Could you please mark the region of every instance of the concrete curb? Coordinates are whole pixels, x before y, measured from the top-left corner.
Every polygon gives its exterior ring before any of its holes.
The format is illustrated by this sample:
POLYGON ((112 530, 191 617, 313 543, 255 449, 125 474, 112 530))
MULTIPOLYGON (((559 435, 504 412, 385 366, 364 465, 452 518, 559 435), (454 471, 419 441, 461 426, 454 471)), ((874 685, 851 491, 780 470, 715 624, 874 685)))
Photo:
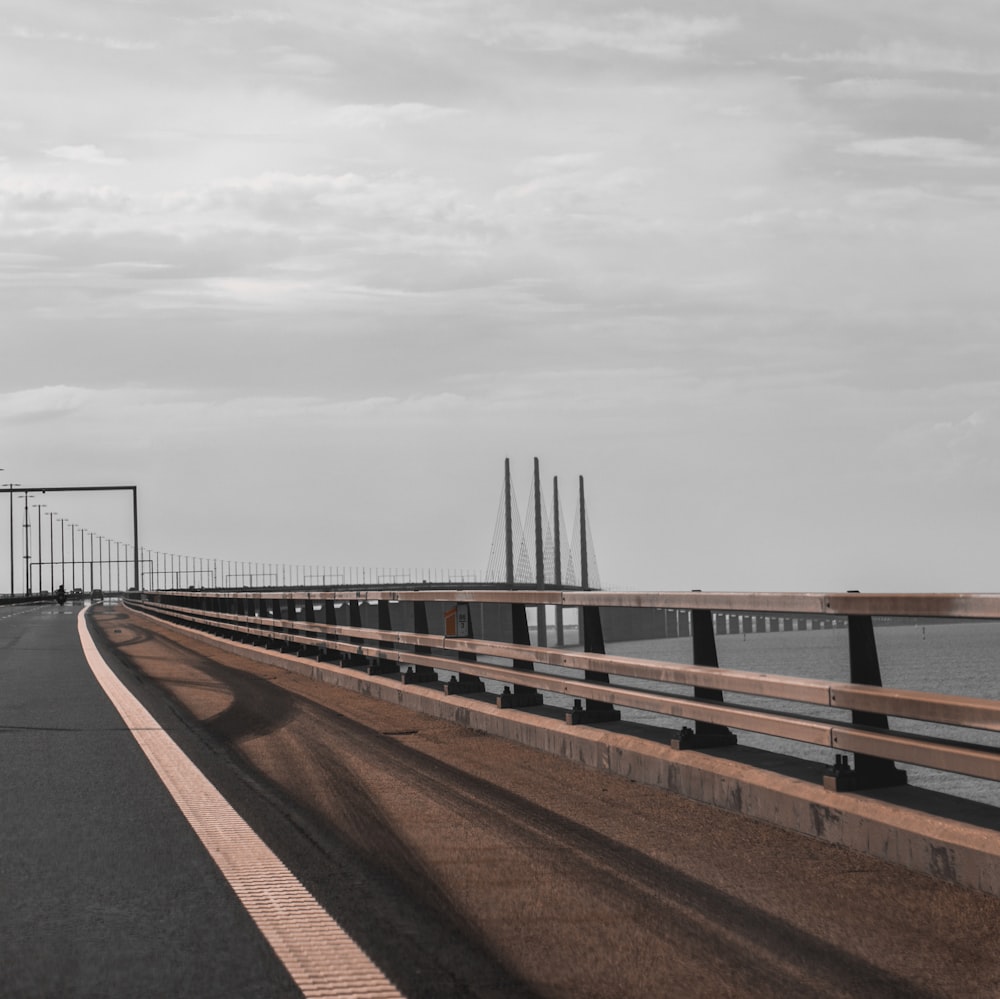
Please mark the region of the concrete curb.
POLYGON ((242 657, 274 666, 571 760, 596 770, 608 772, 681 795, 993 895, 1000 895, 1000 818, 995 829, 928 813, 912 806, 884 799, 890 795, 904 797, 914 789, 900 788, 880 795, 827 791, 821 784, 760 768, 706 752, 672 750, 671 746, 621 730, 629 727, 619 724, 615 729, 576 725, 532 711, 498 707, 481 699, 451 695, 426 685, 404 684, 394 676, 370 676, 353 669, 316 662, 289 654, 255 647, 128 609, 242 657))

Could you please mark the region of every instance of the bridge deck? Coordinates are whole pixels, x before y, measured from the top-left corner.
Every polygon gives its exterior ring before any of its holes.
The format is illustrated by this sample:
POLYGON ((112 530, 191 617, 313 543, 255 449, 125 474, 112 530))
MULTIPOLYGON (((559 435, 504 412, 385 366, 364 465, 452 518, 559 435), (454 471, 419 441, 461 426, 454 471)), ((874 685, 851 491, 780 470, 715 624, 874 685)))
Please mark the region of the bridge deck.
MULTIPOLYGON (((721 810, 268 665, 110 606, 93 614, 99 647, 174 739, 408 996, 960 996, 997 994, 1000 960, 995 948, 1000 900, 721 810)), ((178 988, 137 987, 123 994, 284 994, 268 953, 189 834, 88 676, 70 637, 72 617, 47 609, 27 613, 18 631, 6 630, 1 709, 5 744, 31 739, 4 760, 4 786, 17 790, 0 815, 5 880, 15 872, 16 903, 2 905, 3 970, 31 967, 60 986, 35 995, 115 994, 101 984, 147 973, 141 962, 183 979, 178 988), (55 641, 54 661, 39 671, 40 651, 55 641), (40 882, 25 873, 48 866, 40 882)), ((17 995, 7 978, 0 995, 17 995)))

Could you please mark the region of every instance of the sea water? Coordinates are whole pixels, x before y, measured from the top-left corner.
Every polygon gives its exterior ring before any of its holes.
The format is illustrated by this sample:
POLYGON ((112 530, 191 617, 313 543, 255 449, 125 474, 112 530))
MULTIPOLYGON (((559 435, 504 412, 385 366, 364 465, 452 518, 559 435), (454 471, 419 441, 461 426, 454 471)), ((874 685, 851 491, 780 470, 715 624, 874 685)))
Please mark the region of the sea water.
MULTIPOLYGON (((883 687, 1000 700, 1000 621, 949 621, 911 622, 874 626, 883 687)), ((800 631, 785 631, 715 636, 720 667, 839 682, 850 681, 848 631, 846 627, 800 631)), ((904 764, 909 784, 1000 807, 1000 782, 904 764)), ((692 665, 691 637, 607 643, 606 653, 622 657, 692 665)), ((726 703, 850 724, 851 711, 772 698, 725 693, 726 703)), ((743 731, 733 726, 740 744, 829 765, 834 764, 835 749, 743 731)), ((999 748, 1000 733, 889 717, 889 729, 999 748)), ((612 684, 691 697, 692 687, 612 675, 612 684)), ((679 717, 620 707, 623 720, 675 729, 686 723, 679 717)), ((545 691, 545 704, 564 710, 572 708, 572 697, 545 691)), ((576 626, 566 628, 566 651, 580 651, 576 626)), ((579 679, 579 671, 546 665, 545 672, 579 679)), ((499 694, 505 685, 494 681, 485 681, 487 692, 499 694)), ((509 660, 483 657, 483 661, 508 666, 509 660)), ((555 646, 555 629, 548 627, 548 646, 555 646)))
MULTIPOLYGON (((875 634, 884 687, 1000 700, 1000 622, 952 621, 927 623, 921 622, 876 626, 875 634)), ((719 667, 842 682, 850 681, 847 628, 806 631, 775 632, 716 636, 719 667)), ((906 764, 909 784, 1000 806, 1000 783, 906 764)), ((607 648, 608 654, 689 664, 692 660, 691 638, 680 638, 610 643, 607 648)), ((890 718, 890 729, 963 741, 998 748, 1000 733, 890 718)), ((739 743, 832 765, 834 750, 739 730, 739 743)), ((757 706, 808 716, 850 721, 850 712, 810 705, 726 693, 727 703, 757 706)), ((622 718, 676 728, 678 719, 623 708, 622 718)), ((654 685, 663 692, 674 690, 690 695, 690 688, 654 685)), ((617 678, 612 682, 653 688, 641 681, 617 678)))

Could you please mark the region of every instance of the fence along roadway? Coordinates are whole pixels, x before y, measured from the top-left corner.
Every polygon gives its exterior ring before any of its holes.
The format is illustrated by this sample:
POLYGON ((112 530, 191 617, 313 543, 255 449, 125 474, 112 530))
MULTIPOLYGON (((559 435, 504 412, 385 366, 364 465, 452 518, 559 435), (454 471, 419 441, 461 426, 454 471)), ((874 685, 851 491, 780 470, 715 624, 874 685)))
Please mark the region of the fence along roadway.
MULTIPOLYGON (((196 630, 174 628, 112 605, 94 614, 109 641, 150 692, 158 689, 182 703, 204 737, 227 739, 212 755, 251 767, 249 778, 257 786, 281 779, 295 806, 388 866, 396 877, 453 916, 456 933, 483 939, 525 986, 473 995, 535 995, 561 999, 667 996, 905 996, 909 999, 992 994, 1000 966, 993 944, 1000 900, 930 879, 604 773, 600 773, 398 707, 393 691, 405 692, 398 678, 309 663, 307 658, 243 646, 196 630), (388 700, 354 694, 345 686, 386 690, 388 700), (342 680, 323 684, 307 678, 319 673, 342 680)), ((480 710, 472 699, 417 691, 462 713, 480 710)), ((528 713, 489 708, 490 713, 515 725, 530 725, 528 713)), ((377 932, 395 953, 406 938, 380 922, 377 932)), ((548 725, 586 737, 606 735, 550 717, 548 725)))
MULTIPOLYGON (((423 672, 415 679, 435 681, 439 669, 513 685, 515 690, 564 694, 593 706, 612 705, 677 717, 695 724, 676 748, 695 748, 735 741, 731 728, 827 747, 839 753, 827 786, 848 790, 906 782, 896 762, 1000 781, 1000 751, 972 742, 890 732, 888 716, 971 729, 1000 731, 1000 703, 994 700, 882 687, 872 625, 872 616, 1000 619, 1000 596, 976 594, 935 594, 622 592, 497 588, 483 590, 389 589, 266 592, 163 592, 144 595, 143 608, 176 620, 208 627, 248 639, 295 646, 381 672, 413 667, 423 672), (848 617, 852 683, 842 683, 718 668, 710 622, 712 611, 848 617), (582 608, 670 608, 691 612, 693 629, 708 622, 708 645, 695 646, 695 666, 605 655, 599 623, 583 612, 585 653, 526 645, 525 607, 534 605, 582 608), (390 620, 390 604, 454 606, 464 604, 509 604, 513 635, 522 635, 521 643, 429 634, 426 628, 408 631, 360 626, 359 604, 378 603, 381 623, 390 620), (724 703, 726 692, 852 711, 852 720, 822 719, 781 710, 724 703), (694 696, 641 690, 611 682, 613 676, 694 687, 694 696), (536 669, 540 665, 576 671, 583 677, 570 678, 536 669), (510 659, 510 667, 481 661, 479 656, 510 659), (855 753, 854 767, 848 767, 846 753, 855 753), (315 620, 317 602, 325 620, 315 620)), ((566 720, 588 721, 587 709, 566 720)), ((426 610, 414 612, 414 622, 426 621, 426 610)), ((595 721, 610 716, 594 710, 595 721)))

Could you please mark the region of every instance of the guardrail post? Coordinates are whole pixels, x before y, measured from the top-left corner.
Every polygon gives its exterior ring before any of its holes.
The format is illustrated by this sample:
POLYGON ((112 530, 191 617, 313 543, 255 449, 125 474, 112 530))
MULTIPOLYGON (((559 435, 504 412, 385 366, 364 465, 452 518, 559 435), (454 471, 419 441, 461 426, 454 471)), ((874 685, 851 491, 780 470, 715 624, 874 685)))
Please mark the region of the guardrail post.
MULTIPOLYGON (((316 620, 314 608, 314 599, 311 594, 305 593, 302 598, 303 600, 303 622, 307 624, 315 624, 316 620)), ((304 654, 308 648, 311 653, 316 648, 300 642, 297 647, 296 654, 300 656, 304 654)), ((310 632, 309 637, 315 637, 315 632, 310 632)), ((301 633, 296 632, 297 637, 301 637, 301 633)))
MULTIPOLYGON (((250 626, 254 627, 259 632, 263 625, 262 616, 261 602, 257 596, 247 596, 244 601, 247 614, 248 617, 254 619, 250 626)), ((258 634, 248 635, 248 640, 251 645, 256 646, 260 644, 264 644, 262 637, 258 634)))
POLYGON ((245 597, 238 595, 233 599, 234 613, 239 620, 235 621, 231 629, 231 636, 232 640, 247 642, 250 637, 244 633, 243 629, 248 626, 245 597))
MULTIPOLYGON (((370 660, 367 667, 367 674, 372 675, 385 675, 399 672, 399 664, 386 659, 379 658, 374 660, 370 660)), ((380 631, 388 632, 392 630, 390 610, 388 600, 381 599, 377 601, 378 627, 380 631)), ((395 649, 394 643, 380 640, 377 644, 380 648, 395 649)))
MULTIPOLYGON (((358 645, 358 652, 347 654, 343 659, 345 665, 356 667, 364 666, 367 662, 361 651, 363 640, 351 635, 350 640, 358 645)), ((354 599, 347 602, 348 608, 348 625, 352 628, 361 628, 362 624, 359 600, 354 599)))
MULTIPOLYGON (((503 693, 497 697, 497 706, 502 708, 539 706, 544 703, 542 696, 535 688, 514 684, 513 689, 505 687, 503 693)), ((526 610, 524 604, 511 604, 512 643, 527 646, 531 645, 526 610)), ((534 672, 534 662, 527 660, 512 660, 512 666, 515 671, 534 672)))
MULTIPOLYGON (((460 673, 457 677, 453 676, 445 685, 445 693, 450 694, 480 693, 485 692, 485 686, 482 680, 474 674, 460 673)), ((477 657, 475 653, 459 652, 457 658, 459 662, 472 663, 477 662, 477 657)), ((468 634, 463 637, 474 638, 474 629, 471 614, 468 615, 468 634)))
MULTIPOLYGON (((566 713, 566 721, 571 724, 604 722, 621 720, 621 713, 610 703, 588 698, 584 709, 577 698, 572 710, 566 713)), ((582 628, 584 649, 586 653, 604 655, 606 651, 599 607, 584 606, 578 609, 579 619, 582 628)), ((610 683, 609 673, 598 671, 584 670, 585 680, 598 683, 610 683)))
MULTIPOLYGON (((410 665, 402 675, 401 679, 404 684, 437 682, 438 677, 437 673, 433 668, 423 665, 410 665)), ((429 634, 429 629, 425 601, 417 601, 412 604, 414 613, 414 625, 413 629, 415 633, 425 635, 429 634)), ((414 647, 416 654, 421 655, 429 654, 431 650, 427 647, 418 644, 414 647)))
MULTIPOLYGON (((337 626, 337 619, 335 601, 325 597, 322 607, 321 618, 323 624, 337 626)), ((324 645, 317 648, 317 661, 339 661, 339 655, 331 651, 326 643, 330 640, 330 633, 323 629, 324 645)))
POLYGON ((270 616, 272 627, 272 645, 279 651, 284 651, 286 644, 286 631, 283 624, 283 614, 281 596, 273 596, 270 600, 270 616))
MULTIPOLYGON (((691 611, 691 631, 694 665, 715 668, 719 666, 713 626, 712 610, 696 609, 691 611)), ((685 749, 708 748, 737 744, 737 736, 725 726, 707 722, 697 721, 693 730, 685 726, 678 737, 671 740, 671 746, 675 749, 685 749)), ((723 703, 723 692, 717 689, 694 687, 695 698, 723 703)))
POLYGON ((235 595, 230 595, 216 599, 216 608, 222 613, 228 616, 230 620, 217 622, 218 634, 233 640, 237 639, 237 632, 235 628, 235 623, 232 619, 238 614, 238 603, 235 595))
POLYGON ((270 600, 261 596, 258 600, 261 627, 262 635, 259 637, 264 648, 270 648, 274 643, 274 634, 273 611, 270 600))
MULTIPOLYGON (((836 764, 824 774, 824 786, 833 790, 857 790, 899 785, 907 783, 907 773, 897 768, 894 761, 861 753, 854 753, 854 771, 847 764, 847 755, 838 756, 836 764)), ((882 683, 872 617, 868 615, 849 615, 847 619, 850 665, 850 682, 881 687, 882 683)), ((878 713, 852 710, 852 725, 888 731, 889 727, 887 715, 878 713)))

